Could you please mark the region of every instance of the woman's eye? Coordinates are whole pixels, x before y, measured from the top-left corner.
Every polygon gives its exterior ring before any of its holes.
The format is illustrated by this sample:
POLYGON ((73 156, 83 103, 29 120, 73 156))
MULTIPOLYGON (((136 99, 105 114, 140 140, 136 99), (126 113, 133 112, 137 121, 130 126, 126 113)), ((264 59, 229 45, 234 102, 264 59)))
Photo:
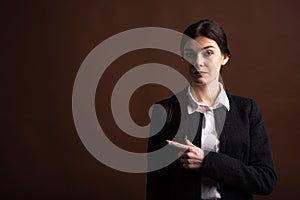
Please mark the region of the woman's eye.
POLYGON ((194 53, 190 52, 186 52, 184 55, 185 58, 193 58, 194 57, 194 53))
POLYGON ((206 56, 210 56, 214 54, 213 51, 208 51, 210 50, 204 52, 205 57, 206 56))

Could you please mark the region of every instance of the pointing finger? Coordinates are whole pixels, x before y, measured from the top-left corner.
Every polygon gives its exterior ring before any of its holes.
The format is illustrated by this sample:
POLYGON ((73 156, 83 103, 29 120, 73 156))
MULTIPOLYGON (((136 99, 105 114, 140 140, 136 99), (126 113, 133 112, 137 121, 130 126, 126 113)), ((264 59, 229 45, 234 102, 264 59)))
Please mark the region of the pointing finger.
POLYGON ((166 140, 168 143, 169 145, 185 150, 186 150, 190 147, 187 145, 186 145, 176 142, 168 140, 166 140))

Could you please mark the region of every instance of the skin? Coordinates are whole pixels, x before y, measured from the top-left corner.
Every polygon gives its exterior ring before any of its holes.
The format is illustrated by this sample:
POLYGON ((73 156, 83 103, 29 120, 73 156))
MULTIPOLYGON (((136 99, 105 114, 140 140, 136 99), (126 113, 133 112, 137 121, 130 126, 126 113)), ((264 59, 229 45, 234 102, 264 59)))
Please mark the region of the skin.
POLYGON ((204 151, 200 148, 196 146, 186 138, 185 140, 186 144, 182 144, 180 143, 167 140, 168 144, 178 148, 184 151, 185 151, 182 155, 182 152, 178 153, 181 155, 180 161, 183 165, 184 168, 192 170, 198 170, 200 169, 203 162, 204 156, 204 151))
MULTIPOLYGON (((192 94, 197 101, 210 107, 212 107, 220 91, 219 82, 219 78, 221 67, 225 65, 228 62, 229 58, 228 56, 222 53, 218 45, 215 41, 203 36, 198 36, 192 41, 187 42, 184 48, 184 58, 190 74, 191 80, 192 94)), ((184 151, 185 151, 181 156, 180 160, 184 168, 192 170, 198 170, 201 168, 204 158, 204 151, 200 148, 196 146, 186 138, 185 141, 186 144, 182 144, 177 142, 167 141, 169 145, 174 146, 184 151)))
POLYGON ((220 90, 218 81, 220 73, 221 67, 225 65, 228 62, 229 58, 228 56, 223 54, 215 41, 206 37, 198 36, 194 40, 187 42, 184 48, 184 56, 186 64, 188 68, 191 79, 191 84, 193 91, 193 96, 196 97, 197 101, 212 107, 218 94, 220 90))

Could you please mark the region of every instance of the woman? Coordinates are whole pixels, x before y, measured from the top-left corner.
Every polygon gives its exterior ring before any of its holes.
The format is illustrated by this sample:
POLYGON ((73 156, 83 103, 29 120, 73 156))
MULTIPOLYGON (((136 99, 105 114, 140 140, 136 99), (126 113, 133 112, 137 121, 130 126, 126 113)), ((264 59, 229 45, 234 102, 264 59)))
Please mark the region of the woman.
POLYGON ((181 50, 182 56, 186 63, 191 78, 190 85, 177 95, 157 103, 163 107, 166 111, 154 108, 151 124, 151 132, 153 136, 148 139, 148 152, 157 150, 168 144, 178 150, 179 156, 176 161, 164 168, 147 174, 147 200, 167 199, 196 200, 207 199, 242 200, 253 199, 253 194, 267 195, 271 193, 277 181, 268 137, 263 122, 262 117, 254 101, 250 99, 227 94, 219 80, 221 68, 229 61, 230 52, 227 46, 227 38, 222 28, 216 23, 210 20, 201 20, 191 25, 185 30, 181 43, 181 50), (165 114, 166 121, 162 129, 156 134, 158 125, 165 114), (174 141, 175 134, 179 135, 178 139, 174 141), (178 124, 186 124, 181 126, 178 124))

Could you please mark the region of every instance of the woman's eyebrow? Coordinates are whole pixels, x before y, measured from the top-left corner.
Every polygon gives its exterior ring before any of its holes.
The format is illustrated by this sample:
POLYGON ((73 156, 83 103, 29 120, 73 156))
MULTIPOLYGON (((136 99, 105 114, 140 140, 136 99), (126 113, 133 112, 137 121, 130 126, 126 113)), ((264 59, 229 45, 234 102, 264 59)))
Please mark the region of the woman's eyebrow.
MULTIPOLYGON (((203 50, 210 48, 214 48, 216 47, 210 45, 202 48, 200 49, 203 50)), ((194 51, 194 49, 188 48, 183 49, 186 51, 194 51)))
POLYGON ((211 46, 207 46, 201 49, 215 48, 216 47, 209 45, 211 46))
POLYGON ((190 48, 186 48, 183 50, 188 51, 194 51, 194 50, 190 48))

